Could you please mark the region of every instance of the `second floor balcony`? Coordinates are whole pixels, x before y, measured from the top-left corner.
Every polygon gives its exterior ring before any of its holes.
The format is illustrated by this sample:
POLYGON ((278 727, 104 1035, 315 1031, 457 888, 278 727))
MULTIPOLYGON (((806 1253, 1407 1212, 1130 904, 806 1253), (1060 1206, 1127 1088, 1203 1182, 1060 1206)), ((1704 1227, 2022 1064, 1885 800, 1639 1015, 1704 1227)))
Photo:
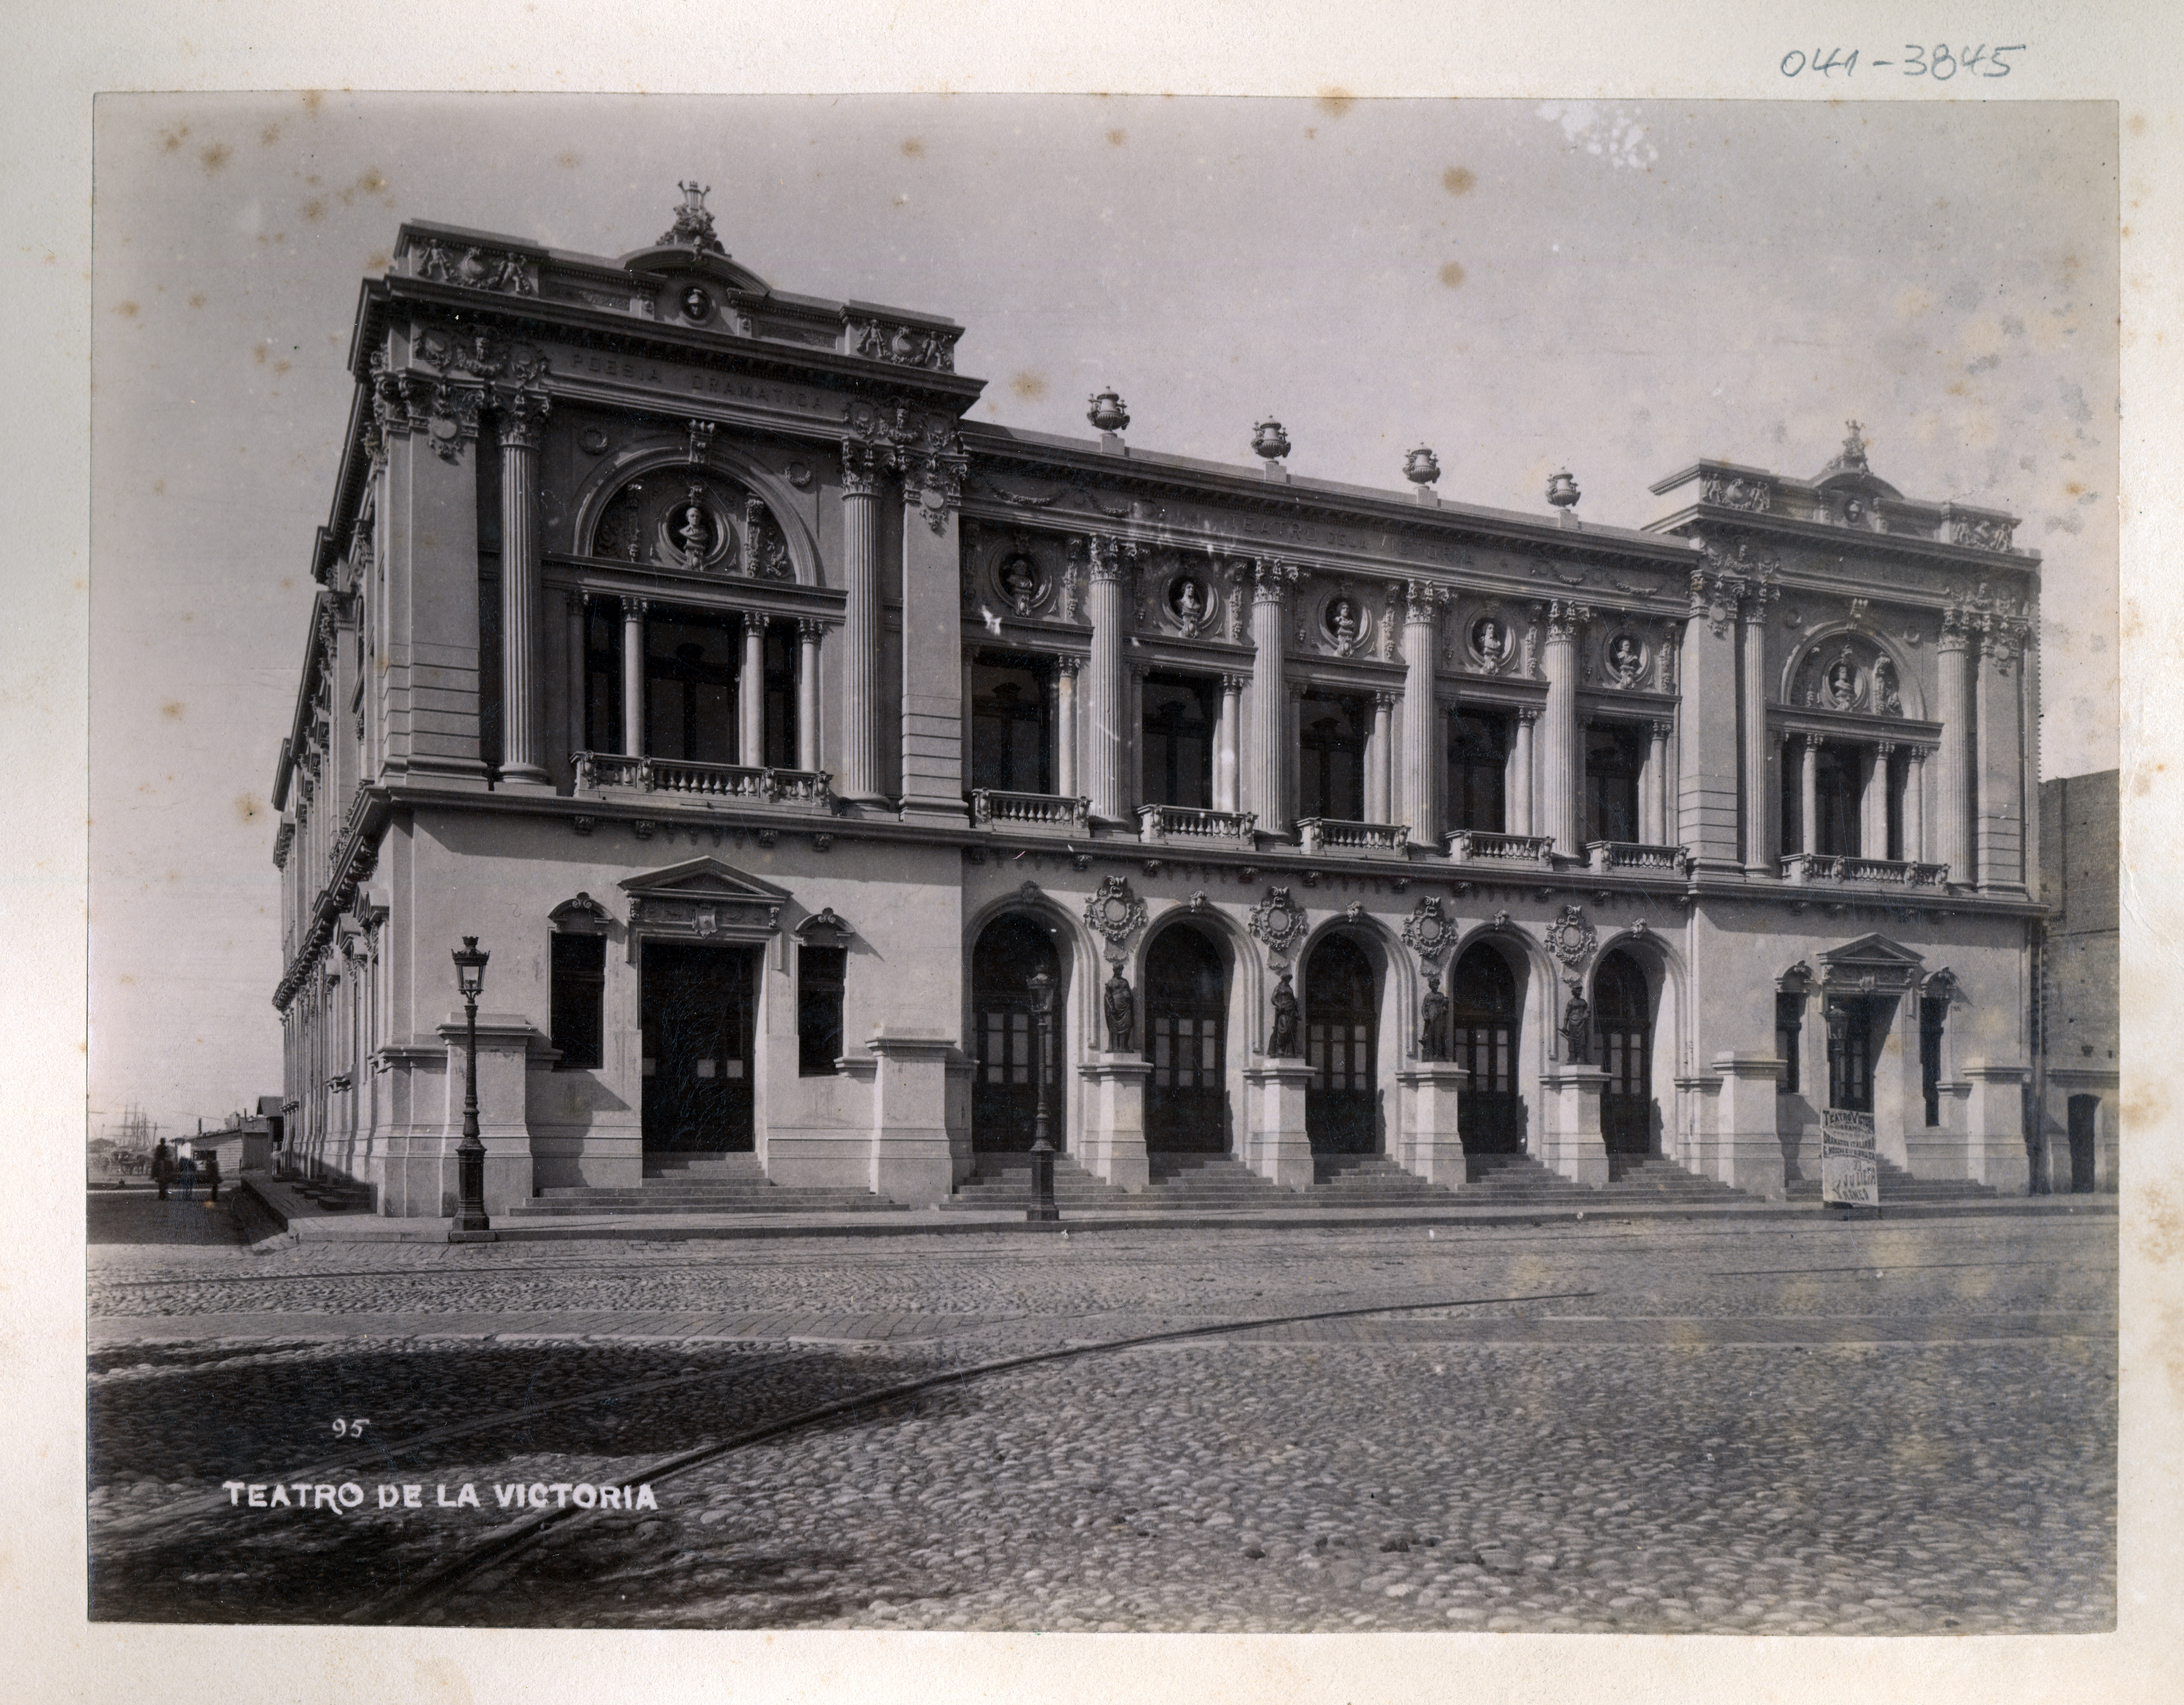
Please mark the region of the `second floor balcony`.
POLYGON ((833 804, 829 772, 720 764, 586 751, 575 754, 576 791, 581 794, 627 791, 725 802, 831 811, 833 804))
POLYGON ((1780 873, 1785 881, 1799 885, 1844 884, 1888 888, 1943 888, 1948 881, 1949 867, 1947 864, 1816 853, 1797 853, 1780 859, 1780 873))

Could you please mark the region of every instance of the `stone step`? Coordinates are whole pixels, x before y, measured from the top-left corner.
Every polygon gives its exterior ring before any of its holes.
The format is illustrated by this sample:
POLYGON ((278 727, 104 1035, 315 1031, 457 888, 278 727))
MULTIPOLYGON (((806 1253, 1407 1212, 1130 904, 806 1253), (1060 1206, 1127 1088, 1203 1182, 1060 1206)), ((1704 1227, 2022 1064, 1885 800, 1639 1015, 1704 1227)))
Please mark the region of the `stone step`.
POLYGON ((536 1200, 502 1211, 506 1217, 531 1218, 593 1215, 652 1216, 682 1214, 731 1215, 794 1212, 857 1212, 899 1211, 901 1205, 866 1193, 850 1193, 843 1200, 823 1202, 783 1203, 756 1197, 695 1204, 675 1200, 648 1199, 632 1202, 601 1203, 565 1200, 548 1201, 536 1200))

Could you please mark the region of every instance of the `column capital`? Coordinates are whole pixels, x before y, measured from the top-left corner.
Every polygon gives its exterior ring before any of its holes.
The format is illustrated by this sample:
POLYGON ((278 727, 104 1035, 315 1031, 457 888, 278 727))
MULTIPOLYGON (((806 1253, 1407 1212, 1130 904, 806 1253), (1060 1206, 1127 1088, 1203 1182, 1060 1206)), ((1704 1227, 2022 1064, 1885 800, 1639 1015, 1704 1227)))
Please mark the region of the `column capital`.
POLYGON ((1873 743, 1873 749, 1877 755, 1884 759, 1892 755, 1897 749, 1897 743, 1889 740, 1881 740, 1873 743))
POLYGON ((1451 601, 1451 594, 1449 589, 1437 582, 1412 577, 1403 582, 1401 589, 1403 597, 1406 624, 1430 624, 1435 618, 1439 610, 1451 601))
POLYGON ((1545 605, 1546 639, 1548 644, 1566 643, 1574 640, 1579 626, 1591 618, 1592 612, 1590 606, 1573 600, 1554 599, 1545 605))
POLYGON ((799 616, 795 621, 796 630, 801 638, 816 639, 822 636, 829 624, 822 618, 813 616, 799 616))
POLYGON ((1521 705, 1515 708, 1514 714, 1517 720, 1522 725, 1529 726, 1537 723, 1542 713, 1541 707, 1535 705, 1521 705))
POLYGON ((1923 766, 1924 761, 1935 750, 1931 745, 1918 743, 1906 743, 1903 749, 1910 763, 1923 766))
POLYGON ((1250 569, 1253 582, 1253 599, 1255 603, 1279 604, 1299 578, 1299 570, 1295 565, 1275 559, 1252 559, 1250 569))
POLYGON ((1375 689, 1372 695, 1375 705, 1381 709, 1392 709, 1401 702, 1403 695, 1399 692, 1384 689, 1375 689))
POLYGON ((1656 741, 1665 741, 1674 733, 1674 724, 1671 720, 1664 718, 1656 718, 1649 720, 1647 726, 1650 737, 1656 741))
POLYGON ((626 621, 641 621, 649 613, 652 600, 643 597, 625 594, 621 599, 623 616, 626 621))
POLYGON ((1061 654, 1056 659, 1058 673, 1073 681, 1080 675, 1085 666, 1087 659, 1073 654, 1061 654))
POLYGON ((1118 583, 1123 579, 1125 571, 1119 541, 1110 535, 1095 533, 1088 537, 1089 579, 1095 583, 1118 583))
POLYGON ((878 495, 883 468, 882 460, 872 445, 845 437, 841 443, 844 498, 871 498, 878 495))
POLYGON ((565 605, 570 615, 581 617, 588 612, 589 595, 581 588, 571 588, 564 589, 565 605))
POLYGON ((1249 683, 1250 676, 1224 672, 1218 677, 1223 694, 1240 694, 1249 683))
POLYGON ((551 415, 551 397, 524 387, 497 393, 495 399, 498 412, 500 442, 504 449, 535 450, 542 439, 544 423, 551 415))

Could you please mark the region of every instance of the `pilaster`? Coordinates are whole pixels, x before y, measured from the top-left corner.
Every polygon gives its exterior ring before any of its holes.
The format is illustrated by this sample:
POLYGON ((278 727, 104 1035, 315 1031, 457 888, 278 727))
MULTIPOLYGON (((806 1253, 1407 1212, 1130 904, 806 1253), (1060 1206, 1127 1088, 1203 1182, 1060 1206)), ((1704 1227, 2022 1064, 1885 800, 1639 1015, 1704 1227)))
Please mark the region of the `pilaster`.
POLYGON ((872 1110, 870 1184, 876 1195, 906 1206, 924 1206, 944 1201, 952 1190, 954 1179, 948 1113, 948 1067, 956 1052, 954 1038, 943 1032, 883 1027, 866 1045, 877 1063, 872 1076, 872 1110))
POLYGON ((1301 1060, 1270 1059, 1244 1070, 1245 1111, 1243 1161, 1256 1174, 1288 1190, 1304 1190, 1314 1182, 1314 1167, 1306 1123, 1306 1096, 1312 1069, 1301 1060))
POLYGON ((1715 1056, 1711 1067, 1721 1084, 1716 1106, 1712 1176, 1729 1186, 1771 1201, 1786 1196, 1786 1167, 1778 1129, 1776 1097, 1786 1062, 1770 1052, 1735 1051, 1715 1056))
POLYGON ((1143 1191, 1150 1183, 1144 1124, 1144 1091, 1152 1069, 1151 1063, 1135 1055, 1099 1053, 1078 1067, 1084 1084, 1084 1123, 1080 1158, 1086 1167, 1106 1183, 1133 1193, 1143 1191))
POLYGON ((1399 1101, 1398 1147, 1393 1157, 1401 1167, 1431 1184, 1453 1190, 1467 1182, 1467 1166, 1459 1132, 1460 1101, 1468 1085, 1468 1070, 1453 1061, 1423 1061, 1411 1063, 1396 1073, 1399 1101))
POLYGON ((501 460, 503 755, 502 786, 550 789, 552 783, 543 760, 543 708, 539 675, 543 640, 539 618, 540 566, 536 524, 536 454, 551 400, 543 395, 519 389, 504 398, 498 410, 501 460))
POLYGON ((1602 1128, 1602 1099, 1607 1079, 1606 1072, 1594 1067, 1558 1065, 1542 1076, 1542 1126, 1540 1159, 1547 1168, 1579 1184, 1597 1189, 1609 1183, 1609 1165, 1602 1128))
POLYGON ((866 805, 885 804, 879 785, 883 631, 879 579, 879 487, 883 474, 877 451, 870 445, 845 439, 842 446, 843 576, 845 597, 840 674, 842 699, 840 768, 836 790, 844 800, 866 805))
POLYGON ((1966 1111, 1965 1173, 1974 1181, 2013 1193, 2024 1190, 2029 1173, 2024 1134, 2023 1086, 2031 1075, 2029 1067, 1995 1063, 1983 1059, 1964 1062, 1961 1073, 1970 1087, 1966 1111))

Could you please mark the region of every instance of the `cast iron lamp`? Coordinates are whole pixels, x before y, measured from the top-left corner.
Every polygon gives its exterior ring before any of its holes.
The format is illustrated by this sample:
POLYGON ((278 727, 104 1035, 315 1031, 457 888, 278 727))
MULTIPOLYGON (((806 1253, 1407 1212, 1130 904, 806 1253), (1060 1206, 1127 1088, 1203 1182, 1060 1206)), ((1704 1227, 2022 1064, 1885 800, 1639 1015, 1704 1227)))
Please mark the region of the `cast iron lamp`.
POLYGON ((465 936, 462 947, 452 952, 466 1011, 466 1069, 462 1133, 458 1149, 460 1204, 452 1230, 454 1234, 489 1232, 491 1224, 483 1202, 483 1166, 485 1149, 481 1139, 476 1084, 476 1009, 489 955, 477 948, 477 937, 465 936))
POLYGON ((1034 1069, 1036 1089, 1033 1146, 1030 1150, 1033 1201, 1027 1211, 1028 1221, 1050 1222, 1059 1219, 1054 1195, 1054 1151, 1050 1141, 1047 1067, 1055 979, 1042 969, 1030 978, 1030 998, 1034 1022, 1034 1069))

